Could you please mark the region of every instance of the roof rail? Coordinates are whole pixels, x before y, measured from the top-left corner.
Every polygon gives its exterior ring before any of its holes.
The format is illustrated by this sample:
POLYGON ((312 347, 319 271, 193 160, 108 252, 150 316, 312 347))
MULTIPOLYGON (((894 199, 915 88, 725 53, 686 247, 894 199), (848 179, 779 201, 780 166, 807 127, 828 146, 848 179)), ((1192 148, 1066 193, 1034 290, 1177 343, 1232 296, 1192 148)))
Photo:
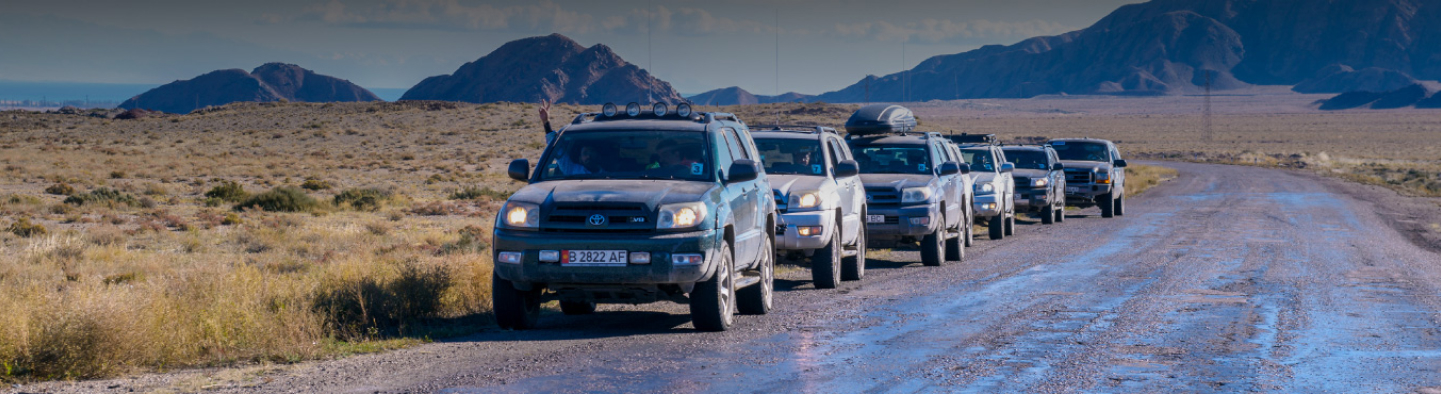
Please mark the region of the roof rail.
POLYGON ((822 133, 827 132, 839 135, 839 133, 835 128, 831 127, 815 125, 756 125, 751 128, 755 131, 786 131, 803 132, 822 133))

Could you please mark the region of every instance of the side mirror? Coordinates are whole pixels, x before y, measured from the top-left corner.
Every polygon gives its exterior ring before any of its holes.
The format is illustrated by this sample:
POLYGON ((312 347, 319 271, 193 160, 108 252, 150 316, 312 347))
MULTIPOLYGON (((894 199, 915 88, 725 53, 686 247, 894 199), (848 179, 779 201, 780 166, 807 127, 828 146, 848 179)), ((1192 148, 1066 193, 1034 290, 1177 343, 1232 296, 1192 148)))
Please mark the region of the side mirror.
POLYGON ((1060 170, 1064 170, 1066 166, 1062 163, 1058 163, 1053 164, 1052 170, 1058 171, 1060 170))
POLYGON ((1013 163, 1009 162, 1006 162, 1001 165, 1000 169, 1001 173, 1011 173, 1013 172, 1015 167, 1013 163))
POLYGON ((745 182, 755 180, 759 177, 760 172, 760 168, 759 164, 752 160, 746 159, 741 159, 735 161, 730 167, 726 181, 728 183, 732 183, 745 182))
POLYGON ((953 161, 949 161, 942 164, 940 168, 940 175, 944 176, 953 175, 960 173, 961 171, 959 164, 953 161))
POLYGON ((843 178, 857 176, 859 173, 859 167, 858 162, 851 160, 844 160, 839 162, 835 168, 835 176, 838 178, 843 178))
POLYGON ((1118 168, 1125 168, 1127 167, 1127 163, 1126 161, 1121 159, 1117 159, 1114 163, 1114 166, 1118 168))
POLYGON ((511 179, 524 182, 529 180, 530 176, 530 165, 527 159, 515 159, 509 165, 508 170, 508 174, 511 179))
POLYGON ((959 163, 960 172, 963 174, 969 174, 973 172, 973 170, 971 166, 967 163, 959 163))

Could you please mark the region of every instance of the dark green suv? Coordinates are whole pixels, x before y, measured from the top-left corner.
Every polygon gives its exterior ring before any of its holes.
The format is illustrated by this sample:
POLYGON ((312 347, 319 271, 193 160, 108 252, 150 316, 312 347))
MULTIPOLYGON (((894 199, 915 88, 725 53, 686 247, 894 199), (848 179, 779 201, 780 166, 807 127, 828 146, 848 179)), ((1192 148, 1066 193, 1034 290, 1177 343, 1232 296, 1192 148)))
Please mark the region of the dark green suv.
POLYGON ((775 208, 769 185, 746 125, 731 113, 693 113, 684 103, 673 112, 660 103, 642 112, 634 102, 623 113, 608 103, 602 113, 584 113, 557 134, 553 143, 547 147, 534 174, 525 158, 511 162, 509 176, 530 183, 512 196, 497 217, 494 234, 494 310, 500 327, 515 329, 535 327, 543 300, 558 299, 565 315, 594 313, 596 303, 645 303, 668 300, 689 304, 695 329, 718 332, 730 328, 734 313, 766 314, 772 306, 775 208))

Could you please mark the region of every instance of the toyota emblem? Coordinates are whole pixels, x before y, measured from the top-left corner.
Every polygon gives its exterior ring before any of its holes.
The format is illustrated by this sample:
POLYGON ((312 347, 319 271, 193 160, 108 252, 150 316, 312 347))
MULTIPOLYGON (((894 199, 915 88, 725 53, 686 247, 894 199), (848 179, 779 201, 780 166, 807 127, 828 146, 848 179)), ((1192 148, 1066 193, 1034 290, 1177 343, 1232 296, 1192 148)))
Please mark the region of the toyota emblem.
POLYGON ((587 223, 592 226, 603 226, 607 224, 608 220, 606 216, 599 214, 594 214, 587 219, 587 223))

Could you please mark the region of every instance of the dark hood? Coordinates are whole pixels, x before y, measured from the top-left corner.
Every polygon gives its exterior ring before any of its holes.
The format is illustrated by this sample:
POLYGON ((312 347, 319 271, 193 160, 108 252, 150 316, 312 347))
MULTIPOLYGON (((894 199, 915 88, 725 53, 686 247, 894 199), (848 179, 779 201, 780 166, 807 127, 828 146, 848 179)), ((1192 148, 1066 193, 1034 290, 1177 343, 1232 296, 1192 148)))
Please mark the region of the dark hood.
POLYGON ((1105 162, 1083 161, 1062 161, 1062 162, 1068 170, 1079 170, 1105 172, 1110 170, 1110 163, 1105 162))
POLYGON ((1014 177, 1037 178, 1044 178, 1049 175, 1049 171, 1045 170, 1035 169, 1016 169, 1012 172, 1014 177))
POLYGON ((644 203, 651 211, 662 204, 681 202, 701 201, 710 191, 720 186, 710 182, 662 180, 601 180, 574 180, 543 182, 526 186, 512 196, 513 200, 535 203, 590 203, 594 202, 617 203, 644 203))
POLYGON ((889 187, 898 190, 909 187, 920 187, 928 185, 933 179, 933 176, 924 174, 860 174, 860 179, 867 189, 889 187))

